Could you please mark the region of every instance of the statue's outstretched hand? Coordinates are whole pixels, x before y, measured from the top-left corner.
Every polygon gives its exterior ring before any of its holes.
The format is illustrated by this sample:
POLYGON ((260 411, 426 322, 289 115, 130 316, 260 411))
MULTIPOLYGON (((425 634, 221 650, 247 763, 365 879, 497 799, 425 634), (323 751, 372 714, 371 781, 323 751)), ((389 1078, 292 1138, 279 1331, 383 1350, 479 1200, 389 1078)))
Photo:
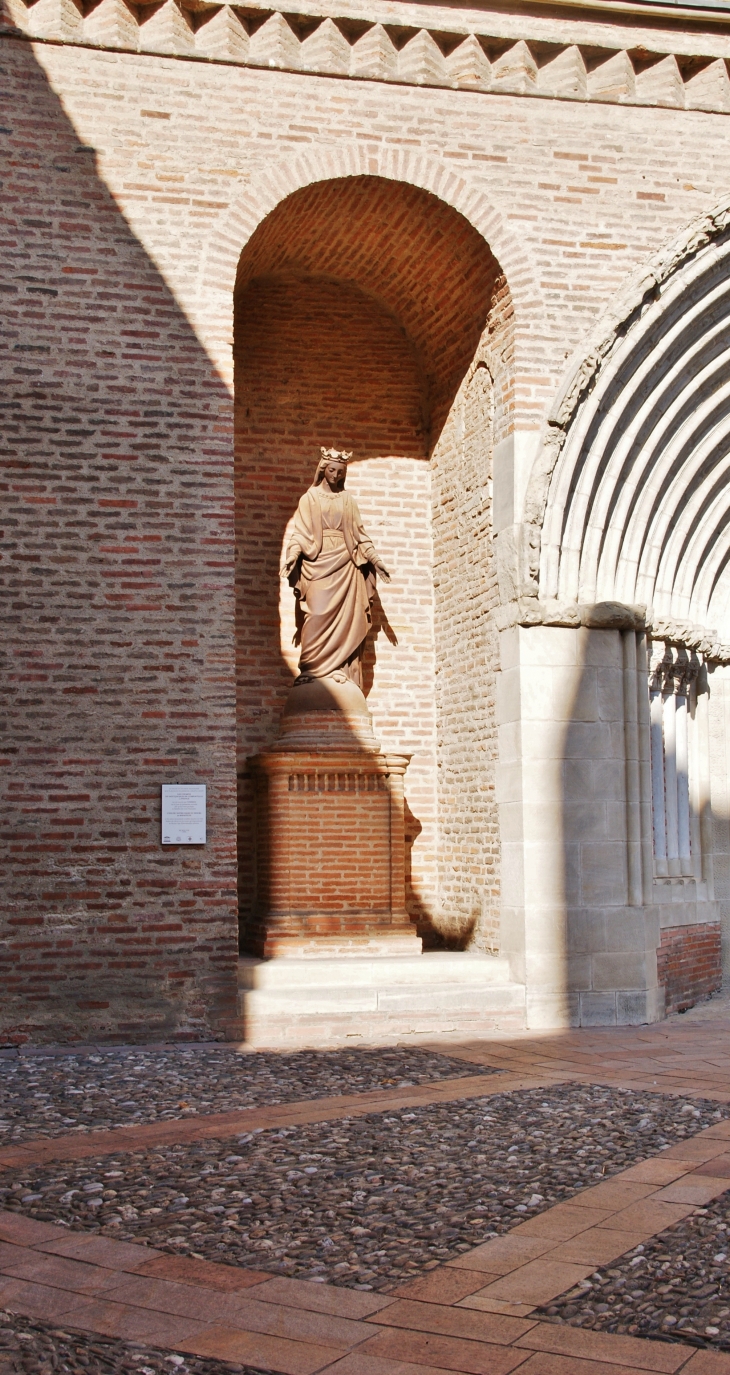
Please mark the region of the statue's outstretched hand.
POLYGON ((390 573, 387 569, 384 564, 380 562, 376 562, 375 565, 377 572, 382 575, 386 582, 388 582, 392 579, 390 573))

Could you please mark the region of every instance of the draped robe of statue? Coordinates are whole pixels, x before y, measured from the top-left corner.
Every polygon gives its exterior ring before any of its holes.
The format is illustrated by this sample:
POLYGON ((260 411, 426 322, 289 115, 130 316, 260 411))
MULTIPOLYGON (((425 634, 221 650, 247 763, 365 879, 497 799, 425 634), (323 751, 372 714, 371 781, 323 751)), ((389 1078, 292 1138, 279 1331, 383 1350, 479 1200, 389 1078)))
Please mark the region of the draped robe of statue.
POLYGON ((292 585, 304 618, 301 630, 300 681, 327 676, 339 671, 362 688, 361 652, 371 624, 370 605, 375 594, 375 566, 378 556, 363 526, 357 502, 343 490, 333 493, 323 483, 309 488, 301 498, 289 531, 282 573, 292 585))

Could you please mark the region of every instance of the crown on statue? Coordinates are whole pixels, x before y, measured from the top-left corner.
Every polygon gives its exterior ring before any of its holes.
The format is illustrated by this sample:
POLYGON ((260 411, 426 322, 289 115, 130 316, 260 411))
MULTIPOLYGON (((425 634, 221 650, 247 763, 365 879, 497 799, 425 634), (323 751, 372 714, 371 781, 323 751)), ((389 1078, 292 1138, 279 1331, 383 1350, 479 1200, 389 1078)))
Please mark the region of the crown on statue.
POLYGON ((346 465, 352 457, 352 451, 340 451, 334 448, 321 447, 321 462, 325 464, 331 461, 336 461, 346 465))

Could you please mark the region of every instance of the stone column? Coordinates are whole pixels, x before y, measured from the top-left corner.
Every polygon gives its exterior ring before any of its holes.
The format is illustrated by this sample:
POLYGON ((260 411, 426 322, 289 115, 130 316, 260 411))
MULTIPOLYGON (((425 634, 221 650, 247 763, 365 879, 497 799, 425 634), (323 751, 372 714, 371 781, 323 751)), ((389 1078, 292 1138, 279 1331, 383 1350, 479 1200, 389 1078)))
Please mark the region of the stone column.
POLYGON ((639 704, 631 692, 636 682, 634 647, 624 645, 619 630, 517 625, 501 633, 501 666, 497 697, 500 757, 498 783, 502 845, 502 951, 510 957, 512 977, 525 983, 528 1025, 533 1028, 577 1024, 636 1023, 658 1019, 663 1008, 656 972, 656 950, 659 940, 657 913, 642 903, 641 862, 647 771, 638 725, 639 704), (631 809, 626 807, 629 782, 631 809))

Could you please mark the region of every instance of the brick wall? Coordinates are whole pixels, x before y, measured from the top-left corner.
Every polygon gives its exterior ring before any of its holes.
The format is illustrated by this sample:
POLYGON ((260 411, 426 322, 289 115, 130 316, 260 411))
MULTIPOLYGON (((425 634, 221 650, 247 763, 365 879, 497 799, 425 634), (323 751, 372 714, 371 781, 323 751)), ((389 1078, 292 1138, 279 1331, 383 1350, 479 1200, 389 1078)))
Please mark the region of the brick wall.
POLYGON ((257 868, 257 919, 251 926, 249 943, 253 953, 267 955, 290 954, 325 940, 330 951, 353 949, 353 942, 362 950, 415 954, 420 947, 404 904, 404 874, 402 757, 329 753, 324 765, 321 757, 304 752, 260 756, 253 770, 256 776, 257 868))
POLYGON ((720 988, 722 983, 721 932, 720 923, 702 923, 696 925, 665 928, 661 933, 661 941, 657 954, 658 981, 665 990, 665 1013, 684 1011, 720 988))
POLYGON ((380 581, 371 637, 364 666, 365 689, 381 746, 414 751, 407 789, 412 810, 433 846, 435 821, 431 784, 433 744, 431 584, 428 469, 424 454, 422 378, 412 346, 391 316, 362 292, 321 279, 255 283, 240 298, 237 316, 236 414, 238 733, 240 784, 239 850, 241 917, 245 927, 255 904, 252 843, 252 788, 245 761, 274 742, 288 689, 297 670, 293 592, 278 574, 285 529, 303 491, 310 485, 323 442, 355 451, 347 485, 358 501, 365 524, 393 576, 390 585, 380 581))
POLYGON ((3 183, 3 505, 2 592, 3 699, 2 774, 4 1028, 16 1038, 215 1034, 235 1007, 235 807, 233 607, 229 573, 232 548, 229 396, 162 277, 131 231, 96 171, 93 150, 81 144, 27 45, 13 47, 3 73, 12 113, 14 156, 3 183), (209 842, 206 848, 160 848, 160 786, 164 782, 205 782, 209 793, 209 842))
MULTIPOLYGON (((235 648, 233 588, 232 325, 236 270, 246 242, 285 197, 325 178, 378 176, 409 189, 385 235, 394 293, 372 257, 334 293, 363 341, 377 326, 400 365, 399 389, 383 371, 381 396, 399 408, 399 447, 379 441, 349 477, 367 523, 397 575, 380 596, 398 646, 380 629, 371 703, 382 742, 415 753, 406 781, 418 902, 432 916, 436 861, 430 483, 430 465, 415 452, 415 355, 430 392, 434 436, 472 355, 482 324, 460 288, 472 240, 444 233, 444 258, 426 251, 411 192, 431 191, 446 208, 462 212, 499 260, 514 307, 513 419, 518 428, 539 430, 571 355, 630 272, 728 188, 730 153, 723 115, 377 84, 2 38, 3 126, 11 129, 2 203, 4 475, 2 592, 5 711, 3 810, 5 940, 14 983, 2 1014, 13 1035, 206 1034, 220 1026, 233 995, 235 899, 235 648), (210 842, 204 851, 161 851, 158 828, 159 784, 193 778, 210 786, 210 842), (451 324, 441 338, 428 313, 451 324), (446 278, 449 253, 462 267, 446 278)), ((251 747, 264 740, 287 680, 271 584, 267 583, 264 625, 252 616, 269 648, 260 681, 250 678, 251 747)), ((310 478, 312 453, 305 446, 277 471, 282 519, 310 478)), ((305 263, 305 278, 335 277, 344 270, 332 237, 325 256, 305 263)), ((493 892, 491 839, 471 889, 493 892)), ((263 256, 250 281, 297 272, 263 256)), ((473 531, 489 518, 483 491, 466 513, 473 531)), ((444 792, 442 837, 452 825, 457 784, 444 792)), ((360 440, 374 412, 366 397, 360 418, 345 407, 360 440)), ((461 769, 455 704, 449 717, 455 774, 461 769)), ((453 655, 457 627, 439 639, 439 656, 453 655)), ((485 559, 478 593, 489 606, 491 573, 485 559)), ((442 465, 439 493, 462 488, 442 465)), ((459 543, 442 525, 442 550, 459 543)), ((485 450, 468 461, 484 475, 485 450)), ((264 472, 257 500, 267 519, 264 472)), ((352 361, 340 358, 343 380, 353 376, 352 361)), ((467 899, 452 887, 445 907, 467 899)), ((458 609, 458 578, 448 604, 458 609)))
POLYGON ((495 262, 492 267, 492 298, 487 325, 477 351, 477 358, 464 381, 432 455, 436 663, 437 769, 439 832, 439 927, 448 942, 488 950, 499 950, 500 840, 495 790, 497 755, 495 688, 500 649, 493 616, 498 604, 497 576, 492 537, 492 466, 494 442, 506 437, 512 426, 513 348, 513 312, 507 285, 495 262))

